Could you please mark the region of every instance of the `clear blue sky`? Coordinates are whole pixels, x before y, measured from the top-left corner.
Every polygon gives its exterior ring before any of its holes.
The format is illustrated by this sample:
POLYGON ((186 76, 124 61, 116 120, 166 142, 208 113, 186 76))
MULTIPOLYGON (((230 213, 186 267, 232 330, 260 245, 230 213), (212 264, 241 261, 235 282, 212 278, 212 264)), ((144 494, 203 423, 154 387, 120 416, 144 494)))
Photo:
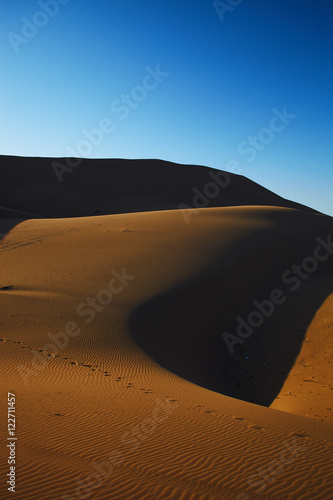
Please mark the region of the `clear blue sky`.
POLYGON ((237 162, 239 172, 280 195, 333 215, 332 123, 333 67, 332 49, 333 3, 329 0, 226 0, 215 7, 211 0, 40 0, 1 1, 0 12, 1 55, 0 60, 0 153, 29 156, 70 156, 73 150, 86 157, 157 158, 183 163, 199 164, 230 170, 231 161, 237 162), (86 137, 87 133, 102 125, 103 132, 86 137), (294 118, 271 119, 283 111, 294 118), (147 76, 159 66, 161 76, 147 76))

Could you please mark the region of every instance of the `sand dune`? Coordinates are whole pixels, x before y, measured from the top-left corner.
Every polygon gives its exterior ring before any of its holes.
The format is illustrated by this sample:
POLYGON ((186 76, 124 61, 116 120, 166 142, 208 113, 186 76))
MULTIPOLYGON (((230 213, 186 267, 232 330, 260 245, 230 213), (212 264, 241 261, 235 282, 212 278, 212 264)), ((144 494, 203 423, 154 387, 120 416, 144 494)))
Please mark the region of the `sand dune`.
MULTIPOLYGON (((203 192, 212 170, 188 166, 180 168, 167 163, 86 160, 59 184, 47 159, 4 159, 1 203, 5 210, 0 221, 1 305, 0 365, 2 394, 15 393, 17 409, 17 499, 187 499, 326 499, 333 496, 332 463, 332 338, 332 294, 333 256, 330 247, 333 224, 332 219, 282 199, 242 177, 231 176, 230 184, 204 207, 190 210, 194 187, 203 192), (263 323, 237 336, 238 318, 260 322, 258 303, 263 323), (39 218, 9 216, 7 209, 37 214, 39 218), (299 266, 303 277, 296 276, 292 266, 299 266), (107 215, 91 216, 96 209, 107 215), (177 207, 187 203, 186 213, 177 207), (127 175, 130 188, 123 185, 127 175)), ((8 473, 7 451, 3 445, 0 459, 2 478, 8 473)), ((2 499, 13 496, 2 487, 2 499)))
POLYGON ((107 159, 103 160, 77 159, 75 161, 63 158, 54 159, 46 158, 22 158, 6 156, 0 156, 0 174, 2 181, 0 192, 0 206, 32 213, 44 217, 70 217, 170 209, 178 209, 180 205, 198 208, 243 205, 261 205, 293 208, 311 211, 311 209, 282 198, 243 176, 194 165, 183 165, 157 160, 129 160, 107 159), (72 168, 67 164, 78 164, 72 168))

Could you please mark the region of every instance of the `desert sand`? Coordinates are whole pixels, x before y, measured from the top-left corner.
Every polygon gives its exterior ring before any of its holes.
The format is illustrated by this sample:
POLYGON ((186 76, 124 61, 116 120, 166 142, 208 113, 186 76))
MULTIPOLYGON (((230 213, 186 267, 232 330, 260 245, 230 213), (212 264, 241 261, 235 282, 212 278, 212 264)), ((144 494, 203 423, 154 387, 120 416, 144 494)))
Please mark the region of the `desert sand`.
POLYGON ((328 499, 333 497, 332 455, 333 443, 333 377, 332 373, 333 329, 333 218, 284 199, 241 176, 220 173, 207 167, 173 164, 156 160, 84 160, 59 180, 52 166, 53 159, 1 157, 0 217, 0 306, 1 425, 5 435, 0 451, 1 498, 29 500, 77 499, 164 500, 328 499), (16 394, 16 494, 7 490, 6 475, 9 471, 7 440, 7 392, 16 394))

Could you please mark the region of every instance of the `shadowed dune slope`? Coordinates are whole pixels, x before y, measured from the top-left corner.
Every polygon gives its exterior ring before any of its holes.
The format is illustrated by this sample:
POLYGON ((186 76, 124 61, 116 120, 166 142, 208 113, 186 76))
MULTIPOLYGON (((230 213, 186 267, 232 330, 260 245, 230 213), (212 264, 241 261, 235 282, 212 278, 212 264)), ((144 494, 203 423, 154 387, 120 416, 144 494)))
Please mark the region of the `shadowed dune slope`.
POLYGON ((92 159, 39 158, 0 156, 0 207, 28 212, 43 217, 69 217, 172 209, 192 207, 196 208, 243 205, 276 206, 301 209, 307 211, 311 209, 284 199, 242 176, 201 166, 183 165, 157 160, 92 159))
MULTIPOLYGON (((316 320, 317 336, 327 325, 315 313, 332 299, 332 258, 330 254, 294 293, 290 291, 290 283, 281 283, 281 275, 313 254, 319 237, 326 241, 333 228, 330 217, 293 209, 262 206, 201 209, 186 224, 180 210, 157 211, 88 217, 26 220, 10 228, 12 221, 1 219, 9 231, 0 243, 1 289, 0 388, 17 394, 17 433, 19 441, 19 481, 15 497, 19 500, 46 500, 82 498, 126 500, 245 500, 254 498, 315 500, 332 498, 333 484, 331 470, 333 439, 332 424, 262 406, 270 404, 282 388, 305 340, 307 327, 316 320), (262 301, 279 287, 287 298, 262 325, 230 354, 222 337, 224 331, 234 332, 236 317, 250 314, 253 300, 262 301)), ((321 352, 309 351, 313 375, 320 373, 321 352)), ((0 467, 3 478, 7 472, 5 449, 0 447, 0 467)), ((1 411, 1 425, 5 426, 5 411, 1 411)))
MULTIPOLYGON (((313 256, 319 242, 332 241, 333 225, 332 219, 291 210, 265 207, 238 207, 221 210, 206 209, 204 225, 216 224, 215 242, 219 242, 221 254, 210 260, 207 268, 142 305, 132 314, 130 323, 134 336, 138 343, 162 365, 183 377, 212 390, 259 404, 268 406, 277 396, 301 349, 308 328, 317 311, 333 290, 333 247, 324 261, 316 263, 313 256), (310 266, 310 272, 295 273, 292 266, 310 266), (279 298, 275 305, 271 299, 272 294, 279 298)), ((333 414, 323 406, 320 416, 333 422, 333 414)), ((321 359, 327 352, 317 353, 315 373, 321 364, 321 359)), ((198 234, 205 232, 202 226, 198 234)))

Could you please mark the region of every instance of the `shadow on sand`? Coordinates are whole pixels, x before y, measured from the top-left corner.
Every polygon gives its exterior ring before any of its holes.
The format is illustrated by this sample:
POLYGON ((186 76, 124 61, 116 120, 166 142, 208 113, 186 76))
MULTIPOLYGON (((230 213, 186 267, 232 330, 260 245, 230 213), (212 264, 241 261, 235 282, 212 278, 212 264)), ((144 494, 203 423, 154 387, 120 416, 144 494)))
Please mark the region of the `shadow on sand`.
POLYGON ((132 314, 130 320, 130 329, 136 343, 142 348, 160 365, 179 376, 205 388, 233 397, 268 407, 278 394, 300 351, 307 329, 316 313, 326 299, 333 291, 333 256, 318 265, 318 269, 306 279, 300 280, 297 290, 291 290, 295 282, 284 283, 281 276, 295 264, 301 264, 305 258, 312 256, 319 236, 326 240, 328 235, 333 233, 332 222, 326 219, 323 224, 314 224, 305 235, 303 224, 297 226, 297 212, 290 220, 290 227, 277 227, 259 231, 231 250, 198 275, 138 307, 132 314), (267 300, 274 289, 280 289, 285 299, 283 303, 275 306, 274 312, 241 343, 236 343, 232 354, 223 337, 224 331, 236 335, 239 316, 246 320, 251 312, 258 311, 253 302, 267 300))

